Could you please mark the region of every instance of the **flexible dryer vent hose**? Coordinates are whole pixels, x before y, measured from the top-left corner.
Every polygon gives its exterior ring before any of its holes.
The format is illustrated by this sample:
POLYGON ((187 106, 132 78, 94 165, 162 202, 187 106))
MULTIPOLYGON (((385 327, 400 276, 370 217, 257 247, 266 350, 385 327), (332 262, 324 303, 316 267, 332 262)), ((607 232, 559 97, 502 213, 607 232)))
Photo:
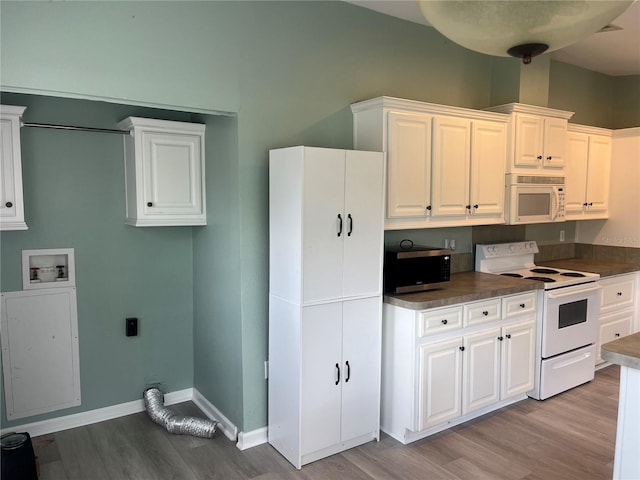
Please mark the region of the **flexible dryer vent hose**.
POLYGON ((212 438, 216 430, 218 422, 212 420, 193 417, 176 415, 172 410, 164 405, 163 393, 157 387, 151 387, 144 391, 143 396, 145 408, 150 418, 156 423, 164 427, 169 433, 190 435, 205 438, 212 438))

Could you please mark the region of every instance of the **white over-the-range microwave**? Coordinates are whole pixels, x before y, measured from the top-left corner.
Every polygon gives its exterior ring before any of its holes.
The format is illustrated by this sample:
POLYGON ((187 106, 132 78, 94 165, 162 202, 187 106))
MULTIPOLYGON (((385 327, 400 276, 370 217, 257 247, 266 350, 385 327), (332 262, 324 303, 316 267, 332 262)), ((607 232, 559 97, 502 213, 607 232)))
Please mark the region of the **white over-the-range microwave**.
POLYGON ((561 222, 565 221, 565 196, 564 177, 558 176, 545 176, 529 175, 507 174, 506 179, 505 210, 507 224, 523 224, 538 223, 561 222))

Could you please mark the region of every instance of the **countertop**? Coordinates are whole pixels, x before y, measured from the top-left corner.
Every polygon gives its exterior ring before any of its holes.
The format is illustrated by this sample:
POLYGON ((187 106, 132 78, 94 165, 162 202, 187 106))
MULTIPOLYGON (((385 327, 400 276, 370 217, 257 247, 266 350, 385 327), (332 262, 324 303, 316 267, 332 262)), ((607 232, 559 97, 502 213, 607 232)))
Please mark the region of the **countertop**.
POLYGON ((602 345, 601 349, 602 357, 605 361, 616 364, 640 370, 640 333, 636 333, 602 345))
POLYGON ((430 291, 384 296, 384 302, 393 305, 414 310, 420 310, 480 300, 488 298, 534 290, 543 289, 544 283, 533 280, 517 279, 472 271, 452 274, 449 282, 443 283, 442 288, 430 291))
MULTIPOLYGON (((414 310, 421 310, 468 302, 544 288, 544 283, 532 280, 517 279, 472 271, 452 274, 449 282, 443 283, 441 288, 429 291, 384 296, 384 302, 393 305, 414 310)), ((550 261, 541 261, 538 265, 564 269, 597 273, 603 278, 610 276, 640 271, 640 265, 636 264, 610 262, 606 261, 575 258, 550 261)))

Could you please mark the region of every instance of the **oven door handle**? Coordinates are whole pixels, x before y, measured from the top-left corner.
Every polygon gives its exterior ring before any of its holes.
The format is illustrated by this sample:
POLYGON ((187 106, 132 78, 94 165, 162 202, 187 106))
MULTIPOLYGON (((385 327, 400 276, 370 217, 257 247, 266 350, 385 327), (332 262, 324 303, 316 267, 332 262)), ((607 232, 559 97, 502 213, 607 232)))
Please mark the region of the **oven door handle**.
POLYGON ((594 283, 590 283, 583 286, 573 287, 558 288, 557 290, 548 291, 546 294, 549 298, 559 298, 577 295, 581 295, 593 292, 599 291, 602 287, 596 282, 594 283))
POLYGON ((559 369, 564 368, 573 364, 581 362, 587 359, 591 356, 591 352, 584 352, 577 356, 568 359, 563 362, 553 364, 551 369, 559 369))

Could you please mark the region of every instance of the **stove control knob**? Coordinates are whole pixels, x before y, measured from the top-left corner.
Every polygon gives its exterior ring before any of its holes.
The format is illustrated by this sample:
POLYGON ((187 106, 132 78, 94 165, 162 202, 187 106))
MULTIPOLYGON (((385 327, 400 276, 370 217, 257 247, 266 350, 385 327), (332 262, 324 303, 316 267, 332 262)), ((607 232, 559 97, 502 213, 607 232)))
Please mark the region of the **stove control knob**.
POLYGON ((515 251, 515 247, 514 245, 510 245, 509 248, 510 251, 513 252, 515 251))

